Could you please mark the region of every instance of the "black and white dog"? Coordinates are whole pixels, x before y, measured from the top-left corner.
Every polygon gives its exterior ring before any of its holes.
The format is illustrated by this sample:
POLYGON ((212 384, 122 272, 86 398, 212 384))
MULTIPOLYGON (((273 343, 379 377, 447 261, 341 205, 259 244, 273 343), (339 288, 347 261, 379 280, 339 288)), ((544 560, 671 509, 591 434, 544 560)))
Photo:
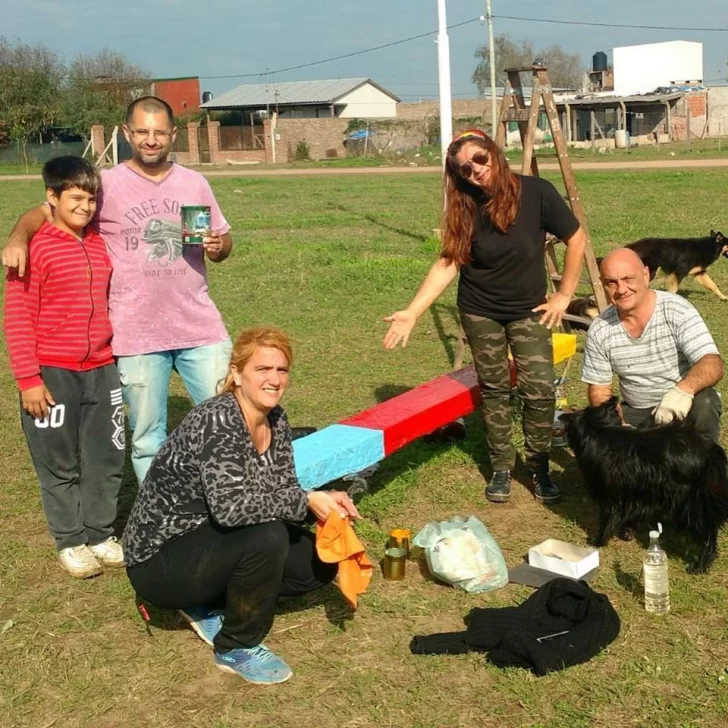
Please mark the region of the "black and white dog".
POLYGON ((697 282, 712 292, 722 301, 728 300, 708 274, 706 269, 722 256, 728 257, 728 241, 721 232, 711 230, 709 236, 698 238, 644 238, 624 246, 638 254, 650 272, 650 280, 654 279, 658 269, 662 270, 667 277, 667 290, 673 293, 677 293, 682 280, 689 275, 693 276, 697 282))
POLYGON ((614 536, 627 537, 628 531, 642 523, 654 524, 659 521, 669 521, 688 532, 698 549, 698 559, 686 569, 691 573, 704 573, 716 558, 718 531, 728 519, 728 461, 724 450, 683 421, 646 429, 635 429, 622 426, 617 397, 613 397, 604 404, 560 415, 566 426, 567 440, 575 455, 587 489, 599 506, 599 530, 594 544, 602 547, 614 536))

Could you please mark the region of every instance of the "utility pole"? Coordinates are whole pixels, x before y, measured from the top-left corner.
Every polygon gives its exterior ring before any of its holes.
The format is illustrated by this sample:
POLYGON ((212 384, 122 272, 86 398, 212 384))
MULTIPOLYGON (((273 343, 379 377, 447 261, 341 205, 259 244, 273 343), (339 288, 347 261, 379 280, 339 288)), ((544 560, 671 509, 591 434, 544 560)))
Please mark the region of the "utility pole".
POLYGON ((491 120, 492 124, 491 133, 492 138, 494 139, 497 131, 496 87, 495 51, 494 44, 493 21, 491 0, 486 0, 486 17, 488 32, 489 58, 490 79, 491 93, 491 120))
POLYGON ((438 54, 439 95, 440 103, 440 128, 442 164, 445 165, 447 150, 452 138, 452 107, 449 39, 447 31, 446 8, 446 0, 437 0, 438 14, 438 34, 437 38, 438 54))

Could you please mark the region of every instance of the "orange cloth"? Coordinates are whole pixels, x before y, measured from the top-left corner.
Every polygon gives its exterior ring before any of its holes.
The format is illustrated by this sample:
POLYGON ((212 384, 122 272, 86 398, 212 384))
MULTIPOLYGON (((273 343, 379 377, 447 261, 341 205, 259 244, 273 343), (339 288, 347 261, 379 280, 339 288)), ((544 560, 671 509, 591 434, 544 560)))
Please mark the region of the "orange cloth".
POLYGON ((358 596, 366 591, 372 575, 373 565, 366 555, 365 551, 351 524, 349 517, 342 517, 338 512, 331 512, 325 523, 318 521, 316 532, 316 547, 319 558, 326 563, 338 563, 338 585, 343 595, 352 607, 356 609, 358 596))

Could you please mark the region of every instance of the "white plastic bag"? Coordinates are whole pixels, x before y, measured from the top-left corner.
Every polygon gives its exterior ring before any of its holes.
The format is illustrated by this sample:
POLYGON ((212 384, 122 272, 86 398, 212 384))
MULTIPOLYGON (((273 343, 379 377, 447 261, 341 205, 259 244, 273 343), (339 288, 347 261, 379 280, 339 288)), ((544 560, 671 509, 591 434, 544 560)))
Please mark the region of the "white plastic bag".
POLYGON ((473 516, 466 519, 458 515, 448 521, 428 523, 414 538, 412 543, 424 549, 429 571, 437 578, 469 593, 478 593, 490 591, 505 586, 508 582, 508 571, 502 554, 495 540, 481 521, 473 516))

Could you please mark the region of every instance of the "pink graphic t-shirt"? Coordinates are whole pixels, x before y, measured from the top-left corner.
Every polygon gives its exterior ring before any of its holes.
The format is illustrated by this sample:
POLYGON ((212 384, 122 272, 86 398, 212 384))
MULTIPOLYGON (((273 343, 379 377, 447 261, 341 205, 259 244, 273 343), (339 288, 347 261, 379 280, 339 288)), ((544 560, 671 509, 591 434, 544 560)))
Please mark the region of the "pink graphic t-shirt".
POLYGON ((219 312, 209 295, 207 276, 202 245, 182 245, 180 205, 210 205, 212 230, 223 234, 230 229, 218 206, 208 182, 201 174, 175 164, 161 183, 140 176, 124 163, 111 169, 102 171, 102 192, 97 217, 98 228, 106 243, 113 267, 109 299, 109 313, 113 330, 112 352, 117 356, 128 356, 215 344, 227 339, 228 335, 219 312))

